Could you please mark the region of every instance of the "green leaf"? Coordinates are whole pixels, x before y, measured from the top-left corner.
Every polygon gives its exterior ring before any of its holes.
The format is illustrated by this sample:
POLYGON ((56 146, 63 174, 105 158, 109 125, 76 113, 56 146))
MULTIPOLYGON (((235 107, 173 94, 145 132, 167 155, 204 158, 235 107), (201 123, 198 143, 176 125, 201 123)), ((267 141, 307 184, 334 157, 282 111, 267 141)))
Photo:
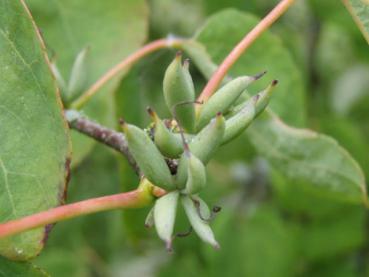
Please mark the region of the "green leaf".
POLYGON ((217 252, 212 249, 206 249, 204 256, 210 276, 218 277, 225 276, 292 276, 296 266, 296 237, 293 229, 289 227, 273 206, 262 205, 264 206, 255 206, 249 210, 237 208, 229 209, 220 215, 216 220, 212 226, 221 246, 221 251, 217 252))
POLYGON ((257 121, 248 131, 250 138, 257 150, 269 160, 275 167, 283 172, 286 176, 292 180, 307 180, 311 184, 310 189, 321 195, 339 200, 357 203, 366 202, 366 191, 365 178, 361 169, 357 163, 344 148, 343 148, 333 139, 325 135, 320 134, 310 130, 293 128, 285 124, 276 116, 272 113, 268 113, 257 121))
MULTIPOLYGON (((230 75, 234 76, 251 75, 259 73, 267 70, 268 74, 250 87, 250 91, 255 92, 264 88, 269 84, 271 80, 276 79, 280 81, 276 89, 270 105, 275 112, 284 120, 288 123, 296 126, 300 126, 304 123, 305 117, 305 108, 304 91, 302 83, 301 75, 288 51, 284 47, 280 39, 276 36, 269 32, 265 32, 240 58, 230 70, 230 75)), ((195 39, 203 45, 215 63, 219 64, 233 48, 258 22, 258 18, 250 14, 230 9, 218 13, 210 17, 202 28, 196 34, 195 39)))
MULTIPOLYGON (((248 134, 256 149, 289 178, 301 181, 308 181, 312 190, 319 194, 333 196, 337 199, 353 202, 359 202, 366 201, 365 179, 361 169, 348 152, 338 145, 336 141, 328 137, 312 131, 292 128, 285 124, 275 115, 268 110, 264 120, 259 119, 253 123, 248 134)), ((234 65, 233 76, 248 73, 248 68, 256 63, 262 65, 267 64, 264 69, 272 68, 276 71, 274 77, 280 80, 279 76, 283 76, 283 82, 289 83, 289 86, 279 86, 280 91, 275 93, 271 101, 271 107, 276 109, 288 123, 302 122, 291 117, 304 118, 303 106, 299 105, 299 97, 293 98, 296 92, 295 88, 301 88, 301 77, 288 54, 284 49, 275 50, 273 43, 282 47, 277 39, 269 34, 269 41, 264 38, 268 36, 268 32, 259 38, 262 43, 258 44, 259 40, 246 52, 244 56, 250 55, 248 59, 241 59, 234 65), (287 61, 286 65, 279 67, 272 62, 279 64, 287 61), (260 51, 264 45, 269 45, 268 50, 260 51), (272 56, 277 51, 278 55, 272 56)), ((198 67, 205 77, 209 77, 209 71, 213 70, 214 66, 212 59, 218 62, 222 60, 230 50, 239 41, 228 42, 234 40, 233 36, 238 33, 238 41, 242 37, 240 29, 244 28, 250 24, 249 20, 256 24, 255 20, 252 16, 232 10, 227 10, 211 17, 205 25, 198 33, 196 37, 201 44, 185 50, 192 58, 197 65, 197 60, 201 60, 198 67)))
MULTIPOLYGON (((70 150, 70 143, 66 123, 62 114, 62 108, 55 84, 48 66, 42 43, 23 1, 16 1, 0 0, 0 65, 1 70, 0 81, 0 129, 0 221, 3 222, 25 216, 57 206, 64 201, 66 186, 66 178, 69 172, 70 150)), ((41 251, 51 226, 48 226, 0 240, 0 254, 15 260, 26 260, 35 256, 41 251)))
MULTIPOLYGON (((139 47, 145 41, 147 30, 147 7, 144 0, 131 1, 127 0, 94 1, 84 0, 60 0, 50 1, 46 6, 44 0, 29 0, 30 8, 35 16, 35 20, 42 30, 44 36, 52 56, 55 52, 57 65, 65 79, 69 80, 69 75, 76 56, 84 47, 90 46, 88 57, 89 70, 87 74, 87 84, 90 85, 95 81, 105 72, 139 47)), ((112 92, 118 84, 119 78, 118 76, 99 92, 97 96, 83 108, 84 112, 90 117, 109 127, 114 127, 114 108, 112 102, 112 92)), ((73 165, 77 165, 92 149, 94 141, 73 131, 72 135, 73 149, 73 165)))
MULTIPOLYGON (((0 84, 0 192, 0 201, 1 205, 0 218, 1 222, 19 218, 60 205, 64 200, 70 157, 70 144, 67 126, 62 114, 62 108, 59 96, 49 68, 43 46, 35 27, 23 1, 1 0, 0 27, 0 84)), ((0 254, 15 260, 26 260, 35 256, 41 251, 51 226, 48 226, 0 240, 0 254)))
POLYGON ((369 44, 369 1, 367 0, 343 0, 343 2, 346 7, 350 13, 358 27, 368 42, 369 44))
POLYGON ((2 257, 0 257, 0 276, 5 277, 45 277, 49 276, 48 274, 30 263, 26 262, 16 262, 10 261, 2 257))

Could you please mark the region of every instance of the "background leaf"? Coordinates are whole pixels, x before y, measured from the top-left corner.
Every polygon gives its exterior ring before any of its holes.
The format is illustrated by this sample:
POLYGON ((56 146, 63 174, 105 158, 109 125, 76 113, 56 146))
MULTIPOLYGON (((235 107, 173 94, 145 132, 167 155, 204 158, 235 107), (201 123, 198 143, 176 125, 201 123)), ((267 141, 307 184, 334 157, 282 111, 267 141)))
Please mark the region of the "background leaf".
MULTIPOLYGON (((366 201, 366 189, 365 178, 360 167, 350 155, 332 139, 312 131, 293 129, 285 124, 275 116, 268 114, 263 120, 259 119, 252 125, 248 133, 249 137, 255 148, 287 176, 292 179, 306 181, 316 193, 356 202, 366 201)), ((222 41, 228 41, 235 34, 240 33, 239 37, 242 38, 241 31, 248 21, 252 21, 252 26, 256 25, 256 19, 245 14, 231 10, 226 10, 211 17, 207 23, 201 28, 196 37, 205 47, 212 59, 221 61, 229 51, 228 45, 216 43, 222 41)), ((232 72, 237 75, 242 74, 252 65, 263 60, 267 70, 283 63, 288 63, 283 68, 279 68, 275 74, 284 78, 281 85, 285 82, 291 85, 294 79, 294 86, 301 87, 301 79, 294 77, 299 76, 298 71, 291 59, 283 58, 284 48, 280 44, 264 41, 264 45, 273 45, 262 54, 260 50, 259 54, 251 52, 257 45, 257 42, 243 55, 250 58, 242 63, 236 63, 232 72), (297 75, 291 74, 291 70, 295 70, 297 75), (274 57, 273 53, 280 53, 274 57)), ((296 92, 291 87, 281 86, 273 96, 270 107, 278 112, 286 122, 292 122, 303 113, 303 108, 296 99, 291 102, 296 92)), ((260 41, 268 34, 261 36, 260 41)))
POLYGON ((251 140, 260 153, 266 157, 274 166, 282 171, 291 180, 302 180, 307 181, 315 186, 309 186, 319 194, 343 200, 360 203, 366 200, 366 187, 364 175, 360 167, 357 163, 336 141, 329 137, 309 130, 297 129, 288 126, 271 114, 267 114, 264 118, 260 118, 248 131, 251 140))
POLYGON ((355 22, 358 26, 365 38, 368 42, 369 44, 369 4, 368 0, 343 0, 343 2, 352 16, 355 22))
POLYGON ((36 267, 30 263, 26 262, 16 262, 10 261, 2 257, 0 257, 0 276, 9 277, 25 277, 23 276, 32 277, 45 277, 49 276, 47 273, 36 267))
MULTIPOLYGON (((30 17, 21 1, 1 0, 0 5, 1 10, 0 17, 0 110, 0 198, 1 207, 0 221, 3 222, 25 216, 57 206, 64 201, 66 186, 66 178, 69 172, 70 150, 70 143, 66 123, 63 118, 60 100, 39 39, 30 17)), ((51 226, 48 226, 0 240, 0 254, 16 260, 24 260, 34 257, 41 251, 51 226)))
MULTIPOLYGON (((284 121, 295 126, 302 126, 305 120, 305 102, 304 91, 300 73, 293 61, 291 56, 282 44, 281 40, 269 32, 266 32, 258 39, 236 63, 230 70, 230 76, 253 75, 267 70, 268 74, 250 87, 250 92, 253 93, 264 88, 274 79, 278 79, 280 82, 276 89, 270 106, 284 121)), ((211 16, 196 34, 195 39, 206 47, 206 49, 215 63, 219 64, 232 49, 242 38, 247 33, 257 24, 258 18, 250 14, 237 11, 238 10, 228 9, 211 16)))
MULTIPOLYGON (((106 71, 140 46, 146 38, 147 28, 147 7, 144 0, 123 0, 97 1, 81 0, 77 1, 71 0, 60 0, 50 1, 46 6, 44 0, 29 0, 30 8, 38 25, 41 29, 46 41, 51 56, 55 55, 57 65, 65 79, 68 80, 72 65, 77 54, 86 46, 90 47, 87 59, 89 66, 87 82, 89 86, 100 77, 106 71)), ((112 98, 112 92, 119 82, 118 76, 99 92, 83 109, 88 116, 107 126, 114 127, 114 106, 112 98)), ((73 154, 73 165, 77 165, 90 151, 95 142, 72 130, 73 154)))

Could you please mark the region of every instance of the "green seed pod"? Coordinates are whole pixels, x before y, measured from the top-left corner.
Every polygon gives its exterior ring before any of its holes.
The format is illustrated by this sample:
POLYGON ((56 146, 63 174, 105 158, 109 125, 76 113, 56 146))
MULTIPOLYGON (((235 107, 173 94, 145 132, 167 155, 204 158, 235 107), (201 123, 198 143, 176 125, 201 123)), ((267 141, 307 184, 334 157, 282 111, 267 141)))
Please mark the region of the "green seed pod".
POLYGON ((209 161, 212 155, 217 149, 221 142, 224 135, 225 127, 225 120, 222 113, 217 113, 214 119, 210 120, 212 121, 196 135, 189 144, 190 151, 197 157, 205 164, 209 161))
POLYGON ((87 65, 86 61, 87 59, 87 55, 89 51, 89 47, 86 47, 78 54, 73 65, 68 85, 68 99, 71 100, 78 96, 84 89, 86 84, 87 76, 87 65))
POLYGON ((201 106, 197 120, 196 127, 197 130, 201 130, 216 114, 218 112, 225 113, 231 106, 239 97, 249 84, 253 82, 259 78, 259 74, 257 77, 253 77, 247 76, 239 77, 231 81, 222 87, 205 103, 201 106))
POLYGON ((178 201, 179 193, 178 191, 173 191, 163 196, 157 200, 154 206, 154 220, 157 233, 160 238, 166 243, 166 247, 168 251, 172 251, 172 236, 175 222, 177 206, 178 201))
POLYGON ((144 131, 133 125, 128 124, 121 120, 121 124, 127 141, 129 149, 132 155, 136 161, 139 167, 146 178, 155 185, 161 187, 165 189, 170 190, 174 189, 173 180, 169 169, 163 157, 157 148, 154 143, 144 131))
POLYGON ((188 194, 192 194, 197 193, 206 185, 206 172, 205 167, 201 161, 195 156, 190 153, 192 152, 187 152, 185 153, 185 157, 187 160, 188 167, 187 170, 187 180, 184 191, 182 189, 182 193, 188 194))
POLYGON ((149 212, 145 220, 145 226, 146 228, 150 228, 154 226, 155 222, 154 217, 154 206, 149 212))
MULTIPOLYGON (((267 88, 258 93, 253 97, 258 97, 258 98, 255 109, 255 117, 256 117, 262 112, 263 112, 269 103, 273 91, 278 82, 277 80, 274 80, 267 88)), ((232 109, 229 113, 230 116, 233 116, 240 112, 243 108, 244 107, 248 100, 246 100, 246 101, 232 108, 232 109)))
POLYGON ((273 91, 278 82, 277 80, 273 80, 272 82, 266 89, 259 93, 259 98, 256 104, 256 116, 263 112, 269 103, 273 91))
POLYGON ((166 70, 163 82, 163 88, 165 101, 173 116, 186 131, 193 134, 195 127, 195 109, 194 105, 195 97, 195 91, 194 86, 192 79, 188 70, 188 65, 182 66, 181 61, 182 53, 177 53, 176 57, 166 70))
MULTIPOLYGON (((181 201, 184 208, 186 214, 194 230, 197 234, 204 242, 208 243, 214 247, 214 248, 218 249, 220 248, 219 244, 216 240, 212 231, 209 225, 206 221, 202 220, 196 208, 194 201, 188 196, 181 196, 181 201)), ((206 205, 202 200, 201 207, 202 205, 201 210, 207 209, 207 214, 210 214, 209 210, 206 206, 206 205)))
POLYGON ((155 126, 154 137, 154 141, 157 146, 162 154, 167 157, 172 158, 178 158, 183 151, 183 145, 180 137, 175 136, 165 125, 164 123, 152 109, 148 107, 148 112, 153 119, 155 126))
POLYGON ((239 135, 250 125, 253 120, 255 116, 255 109, 256 103, 260 95, 256 95, 253 97, 245 103, 243 108, 236 114, 230 118, 226 121, 226 125, 225 132, 223 137, 222 144, 224 144, 232 140, 239 135))
MULTIPOLYGON (((225 120, 221 113, 218 113, 214 119, 193 138, 189 144, 190 151, 194 155, 201 161, 205 164, 207 164, 211 157, 218 148, 222 141, 224 135, 225 129, 225 120)), ((176 183, 179 188, 184 188, 187 178, 187 174, 188 162, 183 154, 179 162, 176 179, 176 183)))

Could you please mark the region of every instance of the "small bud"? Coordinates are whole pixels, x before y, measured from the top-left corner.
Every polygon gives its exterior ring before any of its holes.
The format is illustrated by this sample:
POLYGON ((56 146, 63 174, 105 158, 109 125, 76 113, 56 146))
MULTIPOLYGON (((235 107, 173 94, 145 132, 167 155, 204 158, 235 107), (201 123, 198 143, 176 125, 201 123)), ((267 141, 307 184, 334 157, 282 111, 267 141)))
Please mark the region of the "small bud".
POLYGON ((174 189, 173 180, 170 171, 164 158, 161 154, 158 149, 153 142, 145 132, 139 128, 133 125, 128 124, 122 119, 120 119, 120 123, 125 135, 128 144, 129 150, 136 161, 140 169, 143 173, 146 178, 156 186, 161 187, 165 189, 170 190, 174 189))
POLYGON ((239 77, 231 81, 218 90, 208 101, 201 106, 196 126, 197 130, 201 130, 219 111, 225 113, 238 98, 241 94, 247 87, 251 83, 255 81, 255 77, 246 76, 242 76, 244 77, 239 77))
POLYGON ((89 51, 89 47, 86 47, 78 54, 73 65, 70 76, 68 86, 68 100, 72 100, 78 96, 79 96, 81 92, 85 89, 87 78, 87 55, 89 51))
POLYGON ((152 109, 148 107, 148 112, 152 118, 154 122, 155 126, 154 135, 154 141, 156 145, 159 149, 161 153, 165 156, 169 158, 178 158, 183 151, 183 145, 180 138, 176 136, 166 127, 164 123, 152 109))
POLYGON ((183 67, 181 61, 182 57, 181 53, 178 53, 173 61, 168 67, 165 73, 163 84, 164 97, 167 105, 173 116, 178 122, 186 131, 191 133, 194 132, 195 124, 195 110, 194 106, 195 96, 195 92, 194 85, 186 64, 186 62, 183 67))
MULTIPOLYGON (((214 248, 218 249, 220 248, 219 244, 215 239, 214 235, 208 223, 200 218, 200 217, 195 206, 195 204, 193 200, 188 196, 183 195, 185 196, 181 196, 181 201, 184 208, 186 214, 194 230, 197 234, 204 242, 208 243, 214 247, 214 248)), ((210 214, 209 210, 207 207, 205 203, 201 203, 201 208, 205 214, 205 209, 207 209, 207 214, 211 215, 210 214)))
POLYGON ((177 191, 173 191, 163 196, 157 200, 154 206, 154 216, 155 226, 159 237, 166 243, 166 247, 168 251, 172 251, 172 236, 174 228, 179 192, 177 191))
POLYGON ((54 76, 58 87, 60 91, 61 96, 64 102, 68 101, 67 100, 67 86, 65 81, 60 72, 58 68, 54 62, 51 62, 50 67, 52 72, 54 76))

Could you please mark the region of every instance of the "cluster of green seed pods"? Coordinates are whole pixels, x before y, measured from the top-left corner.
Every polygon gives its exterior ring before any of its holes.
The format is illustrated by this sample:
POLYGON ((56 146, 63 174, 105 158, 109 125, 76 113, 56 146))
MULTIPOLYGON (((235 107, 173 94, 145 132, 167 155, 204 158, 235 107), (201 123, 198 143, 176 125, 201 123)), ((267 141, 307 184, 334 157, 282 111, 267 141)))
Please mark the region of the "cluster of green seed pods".
POLYGON ((137 163, 143 175, 153 184, 166 190, 167 194, 157 199, 153 208, 147 217, 145 225, 149 227, 154 226, 159 236, 166 244, 168 250, 172 249, 173 234, 175 229, 175 221, 178 205, 182 206, 193 229, 202 240, 218 249, 219 245, 210 227, 209 222, 212 217, 206 204, 198 195, 206 185, 206 165, 211 159, 218 148, 231 141, 243 132, 251 123, 267 106, 277 81, 273 81, 266 89, 251 97, 244 97, 246 88, 252 83, 261 77, 264 73, 254 76, 243 76, 230 81, 220 88, 207 102, 202 104, 199 109, 195 111, 195 89, 189 70, 189 61, 182 62, 182 56, 179 52, 166 70, 163 83, 164 99, 173 118, 164 121, 153 109, 148 108, 148 112, 153 122, 148 129, 144 130, 123 121, 121 123, 130 151, 137 163), (175 169, 169 167, 169 163, 176 165, 175 169))

